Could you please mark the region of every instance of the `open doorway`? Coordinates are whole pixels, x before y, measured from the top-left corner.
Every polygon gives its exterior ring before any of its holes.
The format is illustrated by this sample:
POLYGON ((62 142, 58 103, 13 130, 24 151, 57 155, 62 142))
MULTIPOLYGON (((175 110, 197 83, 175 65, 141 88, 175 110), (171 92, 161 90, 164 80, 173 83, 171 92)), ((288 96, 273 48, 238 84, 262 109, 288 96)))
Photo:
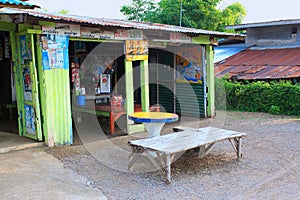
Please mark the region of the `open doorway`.
MULTIPOLYGON (((101 131, 108 135, 113 135, 110 133, 122 132, 117 123, 121 117, 116 110, 111 110, 115 101, 112 99, 121 96, 123 100, 125 96, 124 63, 124 46, 123 42, 113 42, 81 41, 80 39, 75 41, 71 40, 69 43, 70 77, 70 84, 73 125, 74 144, 76 142, 78 125, 95 123, 94 119, 96 119, 102 130, 101 131), (119 84, 119 82, 123 82, 123 84, 119 84)), ((120 103, 118 110, 124 112, 122 101, 117 101, 120 103)))
POLYGON ((16 85, 13 72, 11 54, 11 48, 10 41, 9 32, 5 31, 0 31, 0 97, 1 95, 0 102, 0 131, 11 133, 18 134, 17 110, 16 101, 16 85))

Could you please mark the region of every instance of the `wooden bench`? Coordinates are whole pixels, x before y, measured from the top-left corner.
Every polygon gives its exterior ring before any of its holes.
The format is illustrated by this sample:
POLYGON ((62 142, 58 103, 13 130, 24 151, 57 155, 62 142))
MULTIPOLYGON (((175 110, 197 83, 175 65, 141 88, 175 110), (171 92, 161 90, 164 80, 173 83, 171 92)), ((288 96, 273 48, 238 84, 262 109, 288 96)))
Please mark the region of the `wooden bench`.
POLYGON ((129 157, 130 161, 129 162, 128 169, 131 170, 133 165, 140 156, 145 152, 150 153, 146 154, 153 164, 162 171, 166 178, 167 182, 171 183, 171 164, 176 154, 192 149, 200 147, 200 156, 204 156, 214 145, 217 142, 225 140, 229 140, 233 147, 235 151, 238 158, 242 156, 241 150, 242 146, 242 136, 247 134, 234 131, 228 130, 211 127, 199 128, 179 127, 175 127, 174 130, 180 132, 176 132, 152 138, 141 139, 137 140, 129 141, 128 143, 133 151, 129 157), (157 158, 154 158, 151 154, 155 154, 157 158))
POLYGON ((9 114, 9 119, 12 120, 15 118, 13 117, 17 115, 17 104, 15 103, 8 104, 4 104, 0 103, 0 119, 5 119, 5 120, 7 119, 6 115, 9 114))

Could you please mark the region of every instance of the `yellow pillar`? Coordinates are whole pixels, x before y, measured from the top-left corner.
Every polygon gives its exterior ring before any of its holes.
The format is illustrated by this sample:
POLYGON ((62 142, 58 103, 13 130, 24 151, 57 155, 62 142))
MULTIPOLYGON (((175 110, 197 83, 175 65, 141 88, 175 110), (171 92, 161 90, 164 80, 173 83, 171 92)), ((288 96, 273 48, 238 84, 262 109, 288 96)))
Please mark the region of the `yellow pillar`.
POLYGON ((145 112, 149 111, 149 79, 149 75, 148 60, 143 60, 142 62, 141 60, 140 71, 141 89, 141 95, 142 111, 146 111, 145 112))
POLYGON ((207 117, 211 117, 215 116, 215 98, 214 79, 214 64, 213 59, 214 61, 214 56, 212 46, 208 45, 206 45, 206 61, 207 59, 206 65, 207 87, 208 88, 207 95, 207 117))

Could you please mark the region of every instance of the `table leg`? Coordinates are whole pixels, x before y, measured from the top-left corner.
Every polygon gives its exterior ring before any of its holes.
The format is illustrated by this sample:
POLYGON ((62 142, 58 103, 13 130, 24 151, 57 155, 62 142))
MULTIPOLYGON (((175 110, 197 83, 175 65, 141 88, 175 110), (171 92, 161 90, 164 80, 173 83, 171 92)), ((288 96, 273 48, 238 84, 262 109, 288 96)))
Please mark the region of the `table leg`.
POLYGON ((160 136, 161 129, 162 129, 165 123, 145 123, 146 129, 148 133, 148 137, 155 137, 160 136))
POLYGON ((112 136, 115 132, 115 127, 114 123, 115 123, 114 117, 114 113, 112 112, 110 112, 110 133, 112 136))
POLYGON ((115 112, 110 112, 110 133, 112 136, 115 132, 115 123, 123 114, 127 114, 125 112, 121 112, 113 113, 115 112))

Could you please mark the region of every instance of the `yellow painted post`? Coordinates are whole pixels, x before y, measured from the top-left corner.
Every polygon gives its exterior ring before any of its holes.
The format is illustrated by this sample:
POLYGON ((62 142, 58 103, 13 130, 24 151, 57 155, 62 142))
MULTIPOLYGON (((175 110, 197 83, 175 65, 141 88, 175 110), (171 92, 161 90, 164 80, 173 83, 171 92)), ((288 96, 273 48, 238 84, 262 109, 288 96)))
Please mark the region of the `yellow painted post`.
POLYGON ((134 99, 133 82, 133 69, 132 62, 130 61, 125 61, 125 72, 126 90, 126 102, 125 106, 127 114, 130 114, 134 112, 134 99))
POLYGON ((127 122, 127 133, 130 134, 137 132, 144 131, 144 124, 134 124, 134 122, 128 119, 128 115, 133 113, 134 111, 134 96, 133 77, 133 69, 132 62, 130 61, 125 61, 125 75, 126 87, 125 92, 126 90, 126 101, 125 105, 127 122))
POLYGON ((146 111, 145 112, 149 111, 149 79, 149 75, 148 60, 145 60, 141 61, 140 73, 141 87, 141 95, 142 111, 146 111))
POLYGON ((207 86, 208 90, 207 95, 207 102, 208 100, 207 107, 207 115, 208 117, 212 117, 215 116, 215 98, 214 79, 214 61, 213 63, 214 55, 213 50, 211 45, 206 45, 206 58, 207 62, 206 62, 207 80, 207 86))

